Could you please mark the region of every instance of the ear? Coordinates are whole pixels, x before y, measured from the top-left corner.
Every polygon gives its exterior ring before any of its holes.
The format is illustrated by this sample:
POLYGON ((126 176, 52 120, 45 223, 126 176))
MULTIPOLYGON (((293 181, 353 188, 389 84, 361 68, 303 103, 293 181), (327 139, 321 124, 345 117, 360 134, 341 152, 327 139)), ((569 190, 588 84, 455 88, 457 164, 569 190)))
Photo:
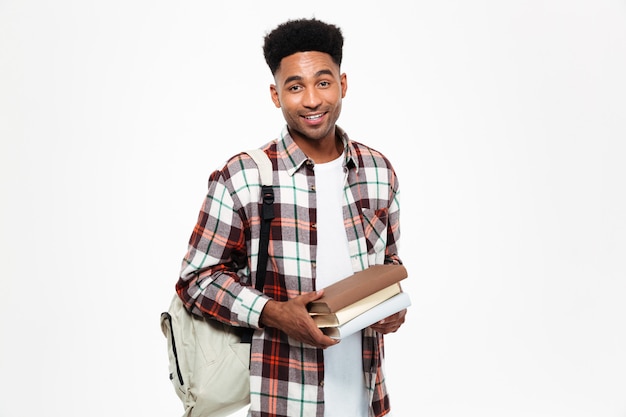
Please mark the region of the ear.
POLYGON ((270 86, 270 90, 271 98, 276 108, 280 108, 281 107, 279 97, 278 91, 276 85, 272 84, 270 86))
POLYGON ((344 73, 342 73, 340 77, 342 93, 342 96, 340 97, 344 98, 347 92, 348 85, 347 82, 347 75, 344 73))

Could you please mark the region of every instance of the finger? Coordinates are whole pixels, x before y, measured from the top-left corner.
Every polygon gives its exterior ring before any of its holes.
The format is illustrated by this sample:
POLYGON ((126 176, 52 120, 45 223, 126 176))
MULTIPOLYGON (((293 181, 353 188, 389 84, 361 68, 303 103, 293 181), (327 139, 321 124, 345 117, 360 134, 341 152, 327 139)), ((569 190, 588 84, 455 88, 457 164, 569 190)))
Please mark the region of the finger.
POLYGON ((317 300, 323 296, 323 288, 322 290, 303 293, 298 297, 296 298, 300 298, 306 304, 313 301, 317 300))
POLYGON ((327 336, 325 336, 324 339, 319 345, 320 348, 325 349, 329 347, 333 346, 339 343, 340 341, 341 340, 331 338, 327 336))
POLYGON ((406 310, 403 310, 383 319, 378 322, 377 323, 377 324, 382 325, 388 325, 390 326, 402 324, 405 320, 406 310))
POLYGON ((380 333, 384 334, 391 333, 396 331, 400 328, 403 323, 403 320, 399 320, 393 317, 389 317, 376 323, 370 327, 374 330, 380 333))
POLYGON ((310 333, 314 339, 317 346, 323 349, 334 345, 340 342, 339 340, 332 338, 324 333, 321 329, 314 325, 314 330, 310 333))

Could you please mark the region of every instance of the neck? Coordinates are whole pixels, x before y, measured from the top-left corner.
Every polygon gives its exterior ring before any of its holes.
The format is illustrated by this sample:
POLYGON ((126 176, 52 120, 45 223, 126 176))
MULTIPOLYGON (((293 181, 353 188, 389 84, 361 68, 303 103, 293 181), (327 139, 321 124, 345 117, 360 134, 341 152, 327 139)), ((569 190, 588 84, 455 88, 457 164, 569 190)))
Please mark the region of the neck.
POLYGON ((340 156, 343 151, 343 141, 334 133, 326 138, 315 140, 307 139, 299 136, 291 134, 292 137, 296 143, 305 154, 316 163, 325 163, 334 160, 340 156))

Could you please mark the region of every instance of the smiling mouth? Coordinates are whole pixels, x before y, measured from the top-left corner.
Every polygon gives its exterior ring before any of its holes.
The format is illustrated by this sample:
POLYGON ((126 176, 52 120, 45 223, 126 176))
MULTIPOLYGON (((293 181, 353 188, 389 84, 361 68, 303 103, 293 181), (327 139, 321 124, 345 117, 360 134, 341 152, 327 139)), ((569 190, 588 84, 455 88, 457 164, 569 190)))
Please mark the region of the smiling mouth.
POLYGON ((305 119, 308 120, 314 121, 319 119, 323 117, 325 113, 321 113, 319 114, 304 116, 305 119))

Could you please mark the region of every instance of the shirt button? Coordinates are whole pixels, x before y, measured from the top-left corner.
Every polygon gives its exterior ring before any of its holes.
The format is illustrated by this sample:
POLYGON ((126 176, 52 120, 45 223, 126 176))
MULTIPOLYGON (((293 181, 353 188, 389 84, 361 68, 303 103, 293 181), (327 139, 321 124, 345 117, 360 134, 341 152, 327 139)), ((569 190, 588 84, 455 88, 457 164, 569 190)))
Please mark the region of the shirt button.
POLYGON ((312 187, 311 185, 311 190, 314 191, 316 190, 316 188, 314 184, 312 187))
POLYGON ((319 384, 321 388, 322 387, 324 386, 324 381, 323 380, 321 381, 320 382, 319 384))
POLYGON ((317 228, 317 224, 316 223, 312 223, 311 226, 311 228, 316 229, 317 228))

